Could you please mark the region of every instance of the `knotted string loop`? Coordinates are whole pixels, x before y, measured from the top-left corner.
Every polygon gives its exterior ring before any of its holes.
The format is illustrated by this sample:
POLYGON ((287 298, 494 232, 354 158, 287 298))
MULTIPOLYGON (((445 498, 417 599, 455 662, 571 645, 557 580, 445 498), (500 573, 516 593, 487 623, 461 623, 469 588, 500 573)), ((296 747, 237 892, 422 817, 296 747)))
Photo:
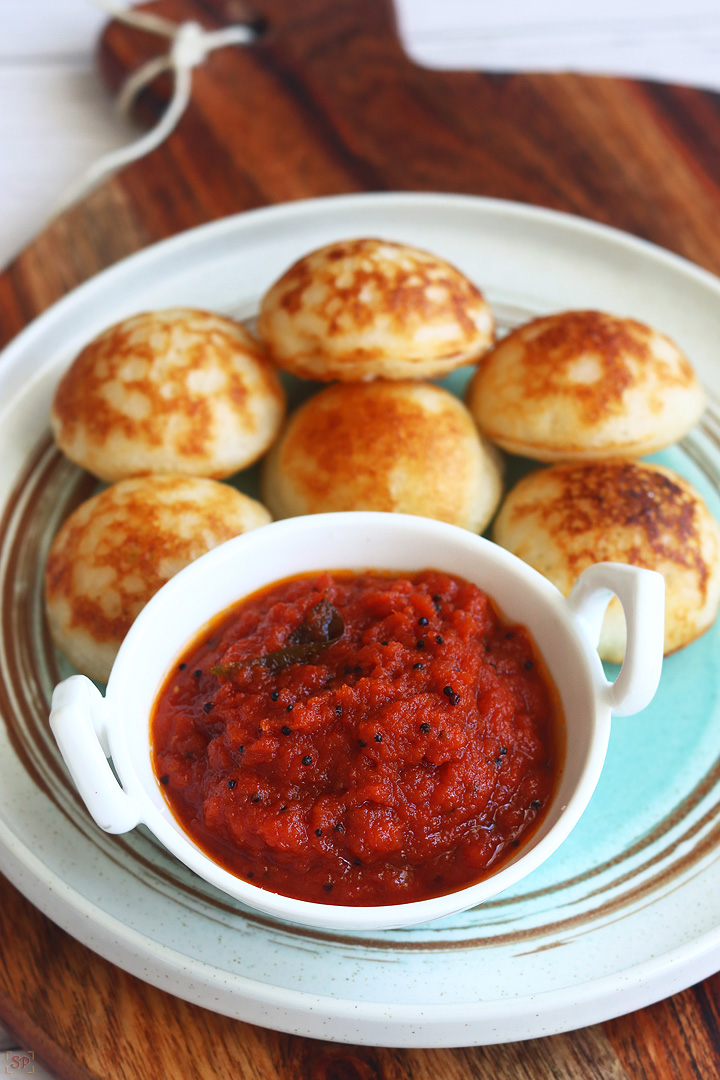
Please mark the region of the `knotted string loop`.
POLYGON ((110 0, 91 0, 94 4, 119 21, 147 32, 168 38, 171 44, 168 52, 145 63, 127 79, 118 96, 116 106, 121 113, 127 116, 139 92, 159 75, 170 70, 174 76, 173 95, 166 110, 154 128, 126 146, 103 156, 90 166, 66 191, 56 206, 53 214, 59 214, 125 165, 146 155, 159 146, 176 127, 190 100, 193 69, 203 63, 209 54, 218 48, 236 44, 248 44, 255 40, 256 33, 250 26, 234 25, 210 32, 192 20, 179 24, 151 13, 122 9, 110 0))

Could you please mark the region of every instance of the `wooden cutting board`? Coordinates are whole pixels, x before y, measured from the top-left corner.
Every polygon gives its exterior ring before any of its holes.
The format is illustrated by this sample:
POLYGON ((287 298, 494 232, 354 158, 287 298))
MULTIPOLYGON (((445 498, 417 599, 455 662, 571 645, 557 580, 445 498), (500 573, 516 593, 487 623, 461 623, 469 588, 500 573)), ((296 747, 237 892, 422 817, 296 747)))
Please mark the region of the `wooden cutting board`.
MULTIPOLYGON (((178 22, 191 18, 211 28, 249 20, 259 29, 254 45, 219 49, 194 76, 192 103, 173 136, 151 156, 129 167, 52 224, 0 275, 0 344, 9 339, 47 306, 94 273, 133 251, 182 229, 267 203, 342 192, 403 189, 472 193, 529 202, 580 214, 648 238, 720 274, 720 99, 714 94, 658 84, 567 75, 491 75, 426 71, 408 62, 396 36, 391 0, 256 0, 252 11, 243 0, 163 0, 148 6, 178 22)), ((163 993, 118 970, 58 929, 4 881, 0 885, 0 1020, 62 1078, 183 1077, 243 1080, 401 1080, 543 1077, 607 1080, 720 1076, 720 976, 636 1014, 574 1033, 507 1046, 452 1050, 388 1050, 328 1044, 271 1032, 214 1015, 163 993)), ((167 47, 162 38, 112 23, 100 43, 99 65, 114 91, 130 71, 167 47)), ((139 117, 147 123, 156 118, 169 98, 170 80, 163 76, 141 95, 139 117)))

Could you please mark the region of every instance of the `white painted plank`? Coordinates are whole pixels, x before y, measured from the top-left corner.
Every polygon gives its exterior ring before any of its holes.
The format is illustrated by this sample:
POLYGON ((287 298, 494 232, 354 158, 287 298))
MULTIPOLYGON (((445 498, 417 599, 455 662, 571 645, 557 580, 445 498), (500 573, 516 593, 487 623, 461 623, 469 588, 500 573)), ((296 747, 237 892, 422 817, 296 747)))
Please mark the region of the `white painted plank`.
MULTIPOLYGON (((499 70, 569 70, 625 73, 674 79, 720 88, 720 6, 716 0, 590 0, 571 0, 508 0, 502 5, 473 0, 395 0, 406 49, 419 62, 437 66, 499 70)), ((0 0, 0 266, 40 229, 61 192, 91 161, 129 140, 133 133, 115 118, 94 67, 93 53, 96 37, 106 17, 87 0, 0 0)))
POLYGON ((96 72, 94 57, 95 42, 107 16, 86 0, 0 0, 0 266, 41 230, 62 192, 85 168, 103 154, 131 140, 138 132, 115 116, 110 100, 96 72))
POLYGON ((64 62, 85 61, 108 16, 88 0, 0 0, 0 63, 25 58, 40 60, 45 57, 64 62))
POLYGON ((42 228, 62 191, 90 164, 102 154, 130 140, 138 132, 115 116, 108 97, 99 85, 96 74, 89 61, 71 66, 27 66, 17 69, 0 64, 0 264, 42 228))
POLYGON ((474 0, 395 0, 400 28, 406 49, 414 61, 431 67, 501 71, 571 71, 632 76, 678 82, 720 91, 720 5, 714 0, 633 0, 632 4, 622 0, 551 0, 539 5, 531 0, 507 0, 502 6, 474 0))

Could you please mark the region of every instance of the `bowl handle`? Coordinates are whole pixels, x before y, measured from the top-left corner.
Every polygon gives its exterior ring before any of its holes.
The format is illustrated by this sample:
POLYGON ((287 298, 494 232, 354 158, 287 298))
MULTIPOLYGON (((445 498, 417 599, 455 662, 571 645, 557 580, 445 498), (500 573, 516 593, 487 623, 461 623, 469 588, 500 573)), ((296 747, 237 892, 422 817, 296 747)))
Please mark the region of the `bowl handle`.
POLYGON ((84 676, 76 675, 61 682, 54 690, 49 724, 73 780, 94 821, 106 832, 121 833, 131 830, 139 823, 140 817, 131 801, 118 782, 108 762, 103 715, 105 700, 92 682, 84 676))
POLYGON ((593 647, 597 647, 606 608, 613 595, 617 596, 623 607, 627 632, 625 656, 620 672, 613 683, 603 680, 611 711, 616 715, 631 715, 645 708, 653 698, 659 682, 662 664, 664 636, 664 577, 658 572, 624 564, 607 562, 592 565, 580 574, 571 591, 568 602, 591 639, 593 647))

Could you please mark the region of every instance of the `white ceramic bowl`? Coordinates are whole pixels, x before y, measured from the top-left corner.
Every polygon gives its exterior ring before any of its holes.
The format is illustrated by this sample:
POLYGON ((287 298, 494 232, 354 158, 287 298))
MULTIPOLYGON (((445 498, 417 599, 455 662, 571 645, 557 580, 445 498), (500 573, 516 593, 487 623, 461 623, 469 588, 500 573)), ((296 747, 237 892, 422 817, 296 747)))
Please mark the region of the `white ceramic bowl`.
POLYGON ((662 662, 664 583, 661 574, 618 564, 599 564, 584 571, 568 599, 534 570, 497 545, 454 526, 419 517, 372 513, 341 513, 291 519, 265 526, 213 549, 170 580, 138 616, 119 651, 104 698, 89 679, 76 675, 60 684, 53 695, 51 726, 74 781, 96 823, 107 832, 126 832, 142 822, 179 859, 207 881, 251 907, 280 918, 309 926, 342 929, 377 929, 417 924, 475 906, 522 879, 554 852, 579 819, 596 786, 606 753, 612 712, 625 716, 646 707, 657 688, 662 662), (487 592, 505 617, 528 628, 560 694, 566 725, 565 759, 555 793, 539 827, 514 858, 485 880, 441 897, 391 906, 353 907, 303 901, 272 893, 234 876, 209 858, 187 835, 170 812, 152 768, 148 720, 156 697, 176 659, 208 621, 247 595, 288 576, 320 570, 367 569, 413 572, 431 567, 468 579, 487 592), (626 660, 614 684, 607 682, 595 648, 604 611, 613 593, 622 601, 628 628, 626 660), (119 783, 106 758, 111 757, 119 783))

